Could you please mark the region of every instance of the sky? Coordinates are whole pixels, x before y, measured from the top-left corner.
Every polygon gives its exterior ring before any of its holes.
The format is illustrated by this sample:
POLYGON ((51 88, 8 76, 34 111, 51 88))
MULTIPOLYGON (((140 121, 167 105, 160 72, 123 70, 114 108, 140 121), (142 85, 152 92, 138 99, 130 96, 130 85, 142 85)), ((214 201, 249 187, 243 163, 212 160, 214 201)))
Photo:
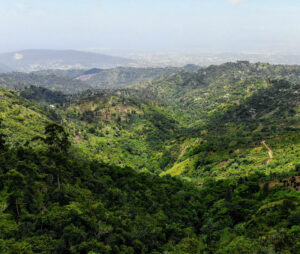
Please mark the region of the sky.
POLYGON ((105 52, 162 52, 166 51, 229 52, 254 51, 275 52, 300 52, 300 0, 295 0, 0 0, 0 52, 7 52, 25 49, 66 49, 91 50, 105 52))

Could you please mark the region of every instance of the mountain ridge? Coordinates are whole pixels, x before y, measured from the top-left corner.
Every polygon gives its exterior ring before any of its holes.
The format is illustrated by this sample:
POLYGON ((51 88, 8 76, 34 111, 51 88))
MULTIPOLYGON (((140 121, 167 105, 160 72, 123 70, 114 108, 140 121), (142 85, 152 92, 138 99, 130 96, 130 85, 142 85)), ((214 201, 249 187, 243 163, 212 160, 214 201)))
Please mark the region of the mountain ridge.
MULTIPOLYGON (((153 253, 220 254, 243 253, 298 253, 300 234, 299 222, 300 122, 300 85, 298 72, 300 67, 267 66, 263 74, 254 74, 262 64, 252 65, 244 62, 200 70, 196 73, 180 72, 136 85, 117 89, 90 89, 67 95, 43 87, 31 86, 18 92, 0 88, 0 156, 0 253, 101 253, 112 254, 153 253)), ((40 74, 41 82, 48 85, 47 75, 40 74)), ((14 80, 6 79, 8 85, 14 80)), ((70 77, 60 77, 70 81, 70 77)))
POLYGON ((124 65, 128 65, 134 63, 134 61, 126 58, 112 56, 88 52, 73 50, 58 50, 36 49, 29 49, 27 50, 22 50, 8 53, 4 53, 0 54, 0 63, 5 65, 17 71, 27 71, 25 72, 40 70, 44 69, 67 68, 77 67, 81 68, 96 67, 108 67, 124 65))

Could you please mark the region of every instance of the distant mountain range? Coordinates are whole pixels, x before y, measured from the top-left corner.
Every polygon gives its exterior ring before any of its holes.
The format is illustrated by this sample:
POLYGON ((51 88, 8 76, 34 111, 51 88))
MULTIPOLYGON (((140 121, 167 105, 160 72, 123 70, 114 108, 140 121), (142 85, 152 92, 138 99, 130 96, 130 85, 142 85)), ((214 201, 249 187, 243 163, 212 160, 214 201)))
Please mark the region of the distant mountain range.
POLYGON ((8 53, 0 54, 0 72, 12 71, 34 71, 46 69, 60 69, 79 68, 106 67, 127 66, 134 63, 134 60, 118 57, 94 53, 77 51, 73 50, 35 50, 25 50, 8 53))
POLYGON ((201 67, 191 64, 181 67, 149 68, 123 67, 101 69, 97 68, 87 69, 50 70, 44 70, 33 73, 44 75, 49 75, 50 74, 64 77, 82 81, 89 86, 99 89, 106 88, 118 88, 134 84, 140 82, 150 81, 163 76, 170 75, 179 71, 184 71, 193 72, 197 71, 201 67))
POLYGON ((29 73, 13 72, 11 73, 4 73, 0 74, 0 86, 6 88, 16 90, 21 90, 27 87, 34 86, 47 88, 54 91, 62 91, 66 94, 79 92, 85 90, 93 88, 85 83, 79 80, 74 80, 70 78, 56 75, 52 74, 45 74, 43 75, 41 74, 29 73))
POLYGON ((50 69, 27 73, 19 72, 0 73, 0 87, 16 90, 21 90, 33 86, 46 88, 53 91, 59 91, 68 94, 75 93, 91 89, 108 89, 119 88, 138 83, 139 82, 145 82, 154 80, 160 77, 171 75, 179 71, 188 71, 192 72, 198 70, 198 66, 189 65, 182 68, 171 67, 167 68, 142 68, 122 67, 102 69, 97 68, 87 69, 69 69, 65 70, 57 69, 53 70, 50 69))
MULTIPOLYGON (((173 53, 167 53, 131 54, 130 55, 116 56, 107 55, 91 52, 86 52, 74 50, 64 50, 30 49, 0 54, 0 73, 16 71, 19 72, 29 72, 47 70, 63 71, 72 69, 80 70, 81 74, 84 70, 93 69, 105 69, 118 67, 157 68, 182 68, 191 67, 193 71, 195 66, 206 67, 212 65, 241 60, 246 60, 252 62, 267 62, 273 64, 283 64, 287 65, 300 64, 300 54, 268 53, 197 53, 193 52, 173 53)), ((118 75, 123 75, 121 68, 118 75)), ((93 75, 98 73, 89 73, 93 75)), ((82 77, 89 78, 92 76, 82 77)), ((105 84, 107 87, 109 84, 105 84)), ((78 77, 76 72, 76 77, 78 77)))

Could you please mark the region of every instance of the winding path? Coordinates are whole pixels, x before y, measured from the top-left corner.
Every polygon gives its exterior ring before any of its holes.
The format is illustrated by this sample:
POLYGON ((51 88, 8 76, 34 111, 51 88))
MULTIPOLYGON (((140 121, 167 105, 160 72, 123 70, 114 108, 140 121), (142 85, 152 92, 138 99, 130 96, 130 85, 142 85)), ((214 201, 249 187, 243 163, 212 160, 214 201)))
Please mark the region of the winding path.
POLYGON ((270 161, 270 160, 274 158, 273 152, 270 147, 266 144, 265 140, 261 141, 261 145, 262 143, 268 151, 269 158, 270 158, 267 162, 268 165, 270 161))

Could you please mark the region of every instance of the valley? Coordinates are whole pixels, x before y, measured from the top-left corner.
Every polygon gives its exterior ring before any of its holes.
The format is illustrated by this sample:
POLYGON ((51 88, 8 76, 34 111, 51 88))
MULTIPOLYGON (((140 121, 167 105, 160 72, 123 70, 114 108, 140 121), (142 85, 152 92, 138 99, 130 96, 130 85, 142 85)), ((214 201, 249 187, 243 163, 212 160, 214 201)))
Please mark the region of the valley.
MULTIPOLYGON (((159 174, 184 175, 192 180, 205 178, 210 175, 224 177, 235 172, 240 175, 253 170, 259 164, 270 166, 282 159, 276 157, 278 144, 284 140, 293 140, 294 149, 298 151, 300 116, 299 108, 300 88, 297 83, 299 68, 295 67, 251 64, 245 61, 209 67, 195 72, 180 70, 176 73, 164 76, 152 81, 143 82, 123 88, 96 90, 90 89, 76 94, 60 95, 60 86, 51 86, 52 92, 47 90, 47 84, 44 80, 52 84, 47 75, 32 74, 31 79, 25 79, 19 74, 18 79, 38 87, 28 87, 19 94, 30 100, 37 101, 41 104, 35 106, 47 111, 43 114, 55 116, 54 120, 66 126, 72 136, 76 145, 93 157, 121 166, 127 166, 151 171, 159 174), (261 150, 261 145, 267 149, 267 158, 261 150), (248 161, 249 165, 245 165, 242 158, 248 161), (243 173, 242 167, 250 168, 243 173), (261 69, 256 78, 254 73, 261 69), (269 148, 270 144, 274 152, 269 148), (53 105, 51 110, 49 104, 53 105)), ((12 87, 6 84, 10 82, 22 89, 22 84, 15 81, 15 74, 8 74, 3 87, 12 87)), ((293 167, 285 165, 280 170, 289 171, 293 167)), ((71 81, 70 89, 76 87, 71 81)), ((61 84, 68 85, 61 80, 61 84)), ((54 119, 48 118, 49 122, 54 119)))
POLYGON ((158 253, 297 253, 299 246, 299 220, 300 128, 300 66, 276 65, 239 61, 209 67, 187 66, 180 68, 143 68, 121 67, 110 69, 98 69, 42 70, 31 73, 10 73, 0 74, 0 162, 1 192, 0 201, 0 224, 1 232, 0 251, 17 250, 9 253, 41 253, 158 253))

